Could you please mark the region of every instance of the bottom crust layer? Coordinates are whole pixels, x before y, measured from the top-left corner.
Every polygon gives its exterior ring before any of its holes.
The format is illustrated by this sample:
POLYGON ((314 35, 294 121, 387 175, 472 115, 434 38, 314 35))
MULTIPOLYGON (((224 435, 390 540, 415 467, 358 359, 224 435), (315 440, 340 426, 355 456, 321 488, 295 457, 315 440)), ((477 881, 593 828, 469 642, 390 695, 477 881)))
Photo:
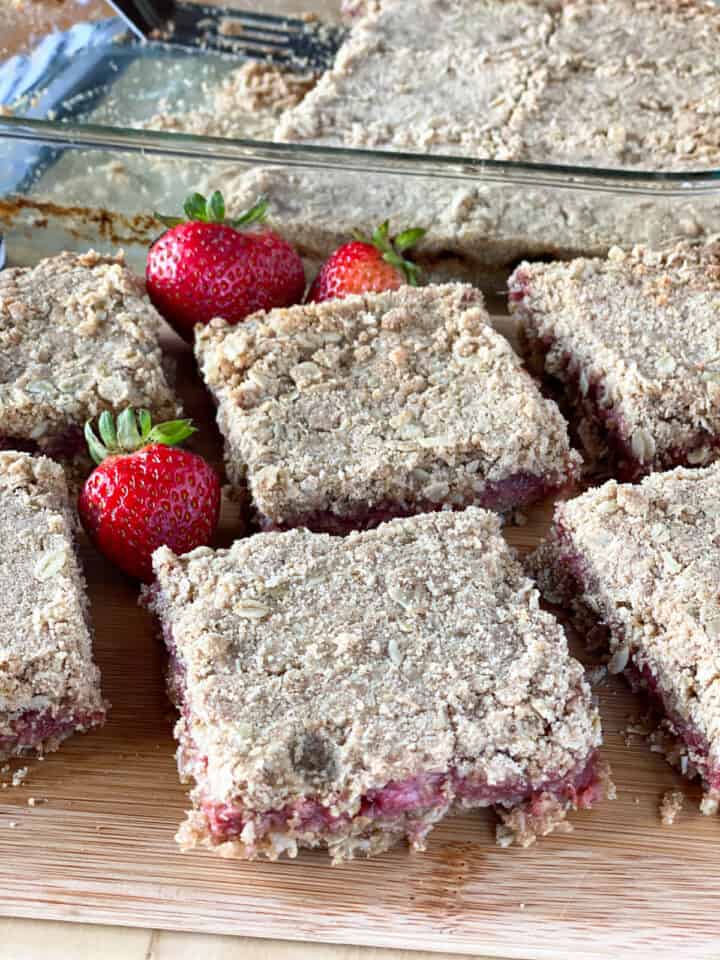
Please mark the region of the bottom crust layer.
POLYGON ((595 752, 564 777, 551 778, 535 789, 521 782, 491 785, 459 776, 455 771, 423 774, 399 783, 391 783, 360 798, 358 813, 334 815, 328 807, 304 798, 279 810, 259 812, 244 809, 240 803, 217 803, 204 795, 201 771, 204 765, 183 733, 184 723, 180 720, 180 769, 186 779, 194 778, 198 784, 192 794, 195 805, 177 834, 176 840, 184 851, 200 846, 210 848, 223 857, 245 859, 296 857, 300 848, 327 848, 334 864, 383 852, 404 839, 415 852, 425 850, 428 833, 445 815, 465 809, 492 806, 498 815, 497 842, 501 847, 516 844, 526 847, 558 826, 572 810, 589 809, 596 801, 615 795, 607 766, 595 752))
POLYGON ((86 732, 91 728, 102 724, 105 719, 105 711, 80 711, 63 714, 54 714, 49 710, 27 710, 16 714, 3 716, 0 721, 0 761, 15 756, 21 756, 32 753, 42 754, 56 750, 64 739, 77 732, 86 732))

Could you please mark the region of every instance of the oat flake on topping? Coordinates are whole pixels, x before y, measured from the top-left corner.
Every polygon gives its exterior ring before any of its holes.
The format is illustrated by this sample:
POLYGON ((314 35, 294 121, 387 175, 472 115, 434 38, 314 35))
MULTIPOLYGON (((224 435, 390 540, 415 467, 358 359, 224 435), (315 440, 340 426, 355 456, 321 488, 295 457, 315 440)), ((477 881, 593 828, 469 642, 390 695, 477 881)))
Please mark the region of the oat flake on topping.
POLYGON ((510 279, 510 306, 529 342, 543 344, 546 372, 564 382, 579 374, 579 391, 583 397, 597 385, 600 395, 599 403, 614 415, 635 459, 646 469, 672 466, 685 456, 692 465, 707 463, 717 455, 710 444, 720 431, 720 247, 682 244, 661 252, 638 246, 628 253, 615 247, 605 259, 579 259, 566 263, 522 263, 510 279))
POLYGON ((218 402, 218 423, 226 441, 226 463, 231 481, 238 486, 246 480, 258 511, 277 525, 316 511, 351 516, 358 507, 384 503, 429 503, 438 506, 457 506, 479 500, 489 486, 522 472, 543 479, 550 485, 561 485, 575 475, 580 459, 569 449, 566 425, 554 403, 544 399, 505 339, 490 328, 481 293, 468 285, 449 284, 374 294, 256 314, 236 328, 216 320, 196 335, 196 350, 203 376, 218 402))
POLYGON ((160 317, 147 299, 142 281, 126 268, 122 256, 106 257, 91 251, 84 254, 64 253, 41 261, 33 268, 11 268, 0 272, 0 436, 37 442, 41 449, 70 426, 79 427, 106 408, 117 412, 129 405, 149 408, 158 419, 177 415, 178 405, 170 390, 163 371, 158 340, 160 317))

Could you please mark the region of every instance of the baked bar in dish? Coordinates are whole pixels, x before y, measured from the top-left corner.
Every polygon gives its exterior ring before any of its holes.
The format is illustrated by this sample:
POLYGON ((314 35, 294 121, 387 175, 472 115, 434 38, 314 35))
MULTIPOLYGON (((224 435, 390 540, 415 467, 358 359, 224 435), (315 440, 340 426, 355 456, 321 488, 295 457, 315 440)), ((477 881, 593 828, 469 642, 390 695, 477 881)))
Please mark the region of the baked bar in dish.
MULTIPOLYGON (((514 0, 387 0, 365 4, 365 15, 357 17, 333 65, 311 93, 280 117, 274 137, 286 142, 531 162, 591 165, 604 168, 669 170, 712 169, 720 167, 720 70, 720 7, 698 0, 572 0, 562 3, 514 0)), ((511 183, 390 175, 277 167, 213 175, 204 192, 221 187, 232 212, 239 215, 263 191, 273 198, 269 217, 310 262, 321 261, 356 228, 368 232, 389 217, 398 230, 417 223, 428 231, 413 253, 433 280, 459 276, 475 281, 493 267, 508 265, 523 257, 602 255, 614 244, 700 238, 720 232, 720 204, 691 197, 666 203, 655 196, 549 189, 525 181, 521 192, 511 183)))
POLYGON ((703 810, 714 813, 720 798, 720 515, 720 465, 696 469, 680 468, 647 477, 639 484, 619 484, 613 480, 557 507, 549 541, 538 549, 531 562, 546 598, 572 609, 582 630, 599 623, 609 643, 611 672, 624 672, 632 685, 647 690, 663 709, 665 727, 675 740, 671 756, 687 776, 700 775, 706 792, 703 810))
POLYGON ((105 707, 100 693, 99 674, 93 656, 84 579, 74 549, 75 518, 70 502, 62 467, 45 457, 5 451, 0 456, 0 632, 0 759, 33 751, 55 750, 60 742, 74 732, 84 731, 104 721, 105 707))
POLYGON ((217 320, 196 334, 196 350, 202 374, 218 403, 218 423, 226 443, 225 457, 229 479, 239 489, 246 483, 258 518, 266 529, 305 526, 313 530, 339 533, 372 526, 391 517, 476 504, 503 511, 564 488, 578 474, 579 456, 569 448, 566 425, 554 403, 544 399, 506 340, 490 328, 481 293, 468 285, 450 284, 400 290, 259 313, 235 328, 217 320))
POLYGON ((308 95, 279 120, 275 138, 294 142, 516 160, 646 169, 713 169, 720 157, 717 129, 720 78, 716 67, 720 53, 720 13, 715 5, 698 0, 649 0, 638 5, 634 0, 575 0, 558 5, 539 0, 380 0, 355 22, 334 63, 308 95))
POLYGON ((149 408, 157 419, 176 416, 179 408, 163 373, 158 337, 161 319, 145 295, 142 281, 125 267, 122 257, 104 257, 92 251, 85 254, 64 253, 40 261, 35 267, 6 269, 0 273, 0 448, 45 453, 56 458, 70 460, 86 449, 82 431, 84 422, 106 409, 117 413, 128 406, 149 408))
POLYGON ((295 856, 299 847, 327 847, 335 862, 378 853, 403 838, 420 850, 434 824, 453 809, 494 806, 502 818, 498 841, 528 844, 554 827, 571 809, 588 807, 606 790, 608 773, 596 754, 601 741, 600 721, 580 664, 569 656, 563 630, 554 618, 538 608, 538 593, 499 533, 500 519, 486 511, 473 508, 388 522, 375 529, 342 538, 300 530, 255 535, 224 550, 199 549, 179 558, 166 547, 154 553, 155 585, 145 589, 145 600, 159 619, 171 654, 170 690, 182 713, 176 728, 181 778, 193 781, 193 808, 177 837, 183 849, 205 845, 230 858, 295 856))
POLYGON ((575 413, 579 434, 588 451, 601 459, 608 455, 620 479, 634 479, 649 472, 679 465, 702 465, 714 460, 720 447, 720 247, 681 244, 661 252, 638 246, 630 253, 614 247, 606 259, 578 259, 569 263, 522 263, 509 280, 510 310, 518 318, 531 360, 561 384, 575 413))

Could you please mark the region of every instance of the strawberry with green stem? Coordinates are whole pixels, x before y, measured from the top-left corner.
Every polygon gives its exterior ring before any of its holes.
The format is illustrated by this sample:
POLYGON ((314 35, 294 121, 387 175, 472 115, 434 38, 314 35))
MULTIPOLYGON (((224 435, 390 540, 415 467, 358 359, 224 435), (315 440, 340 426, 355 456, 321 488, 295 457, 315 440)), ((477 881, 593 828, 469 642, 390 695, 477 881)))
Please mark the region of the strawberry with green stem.
POLYGON ((115 419, 109 412, 103 412, 98 419, 99 438, 89 420, 84 427, 90 454, 98 465, 85 482, 78 501, 80 519, 91 541, 109 559, 129 575, 150 583, 153 577, 151 557, 154 550, 165 544, 179 555, 209 543, 218 524, 221 493, 219 478, 214 470, 201 456, 175 446, 197 431, 190 420, 182 419, 153 425, 148 411, 128 408, 115 419))
POLYGON ((350 295, 397 289, 404 284, 417 285, 421 274, 421 268, 405 256, 427 232, 421 228, 411 228, 391 238, 389 228, 389 221, 385 221, 368 237, 358 231, 353 234, 354 239, 338 248, 324 263, 312 284, 307 297, 307 302, 320 302, 331 299, 343 298, 350 295))
POLYGON ((233 325, 255 311, 287 306, 301 302, 305 288, 305 276, 301 258, 293 246, 264 224, 269 202, 266 197, 260 197, 254 206, 237 218, 227 218, 222 194, 216 190, 208 199, 198 193, 192 194, 184 204, 185 218, 154 215, 168 228, 149 248, 146 267, 146 285, 149 297, 158 310, 184 339, 191 341, 195 324, 206 324, 215 317, 221 317, 233 325))

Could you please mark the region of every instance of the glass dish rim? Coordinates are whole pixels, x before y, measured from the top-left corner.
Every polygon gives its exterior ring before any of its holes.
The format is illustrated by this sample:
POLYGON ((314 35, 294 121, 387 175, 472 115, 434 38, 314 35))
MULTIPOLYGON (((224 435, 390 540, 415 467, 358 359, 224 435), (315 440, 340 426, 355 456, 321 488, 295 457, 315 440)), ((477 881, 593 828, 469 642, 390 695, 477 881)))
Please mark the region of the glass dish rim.
POLYGON ((219 162, 234 162, 245 165, 337 170, 358 173, 432 178, 469 183, 498 183, 510 186, 518 185, 551 189, 635 194, 658 198, 691 197, 709 193, 720 193, 720 169, 687 172, 629 170, 436 155, 287 143, 249 139, 235 139, 84 123, 69 123, 19 117, 0 117, 0 140, 17 141, 60 149, 125 152, 219 162))

